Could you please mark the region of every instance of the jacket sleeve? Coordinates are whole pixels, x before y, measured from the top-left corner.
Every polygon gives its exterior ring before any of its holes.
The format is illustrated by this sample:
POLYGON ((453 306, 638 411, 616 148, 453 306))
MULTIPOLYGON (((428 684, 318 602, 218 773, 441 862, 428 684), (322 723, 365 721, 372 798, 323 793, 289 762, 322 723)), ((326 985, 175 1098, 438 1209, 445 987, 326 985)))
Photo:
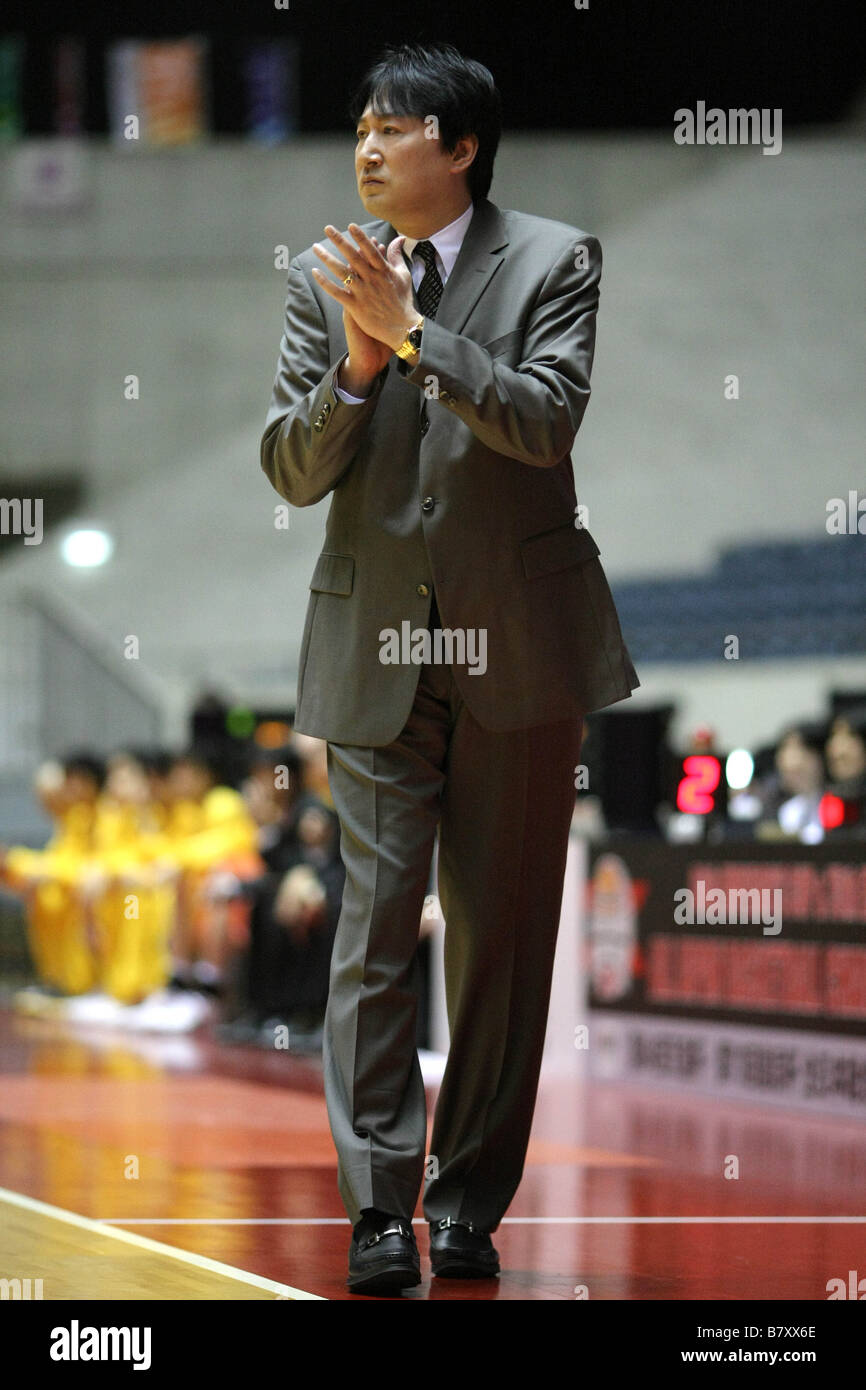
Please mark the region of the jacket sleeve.
POLYGON ((557 258, 541 288, 523 330, 522 360, 515 368, 496 361, 483 347, 429 319, 424 323, 420 356, 414 367, 401 373, 405 380, 438 397, 438 403, 453 411, 483 444, 501 454, 538 467, 553 467, 569 453, 589 400, 602 260, 600 242, 585 233, 557 258), (586 266, 576 267, 578 247, 586 246, 586 266))
POLYGON ((331 366, 327 325, 305 274, 296 258, 289 267, 284 327, 272 395, 260 447, 260 464, 276 491, 291 504, 300 507, 314 504, 332 490, 352 463, 377 404, 388 368, 375 379, 370 397, 360 404, 349 404, 337 395, 335 388, 339 362, 331 366))

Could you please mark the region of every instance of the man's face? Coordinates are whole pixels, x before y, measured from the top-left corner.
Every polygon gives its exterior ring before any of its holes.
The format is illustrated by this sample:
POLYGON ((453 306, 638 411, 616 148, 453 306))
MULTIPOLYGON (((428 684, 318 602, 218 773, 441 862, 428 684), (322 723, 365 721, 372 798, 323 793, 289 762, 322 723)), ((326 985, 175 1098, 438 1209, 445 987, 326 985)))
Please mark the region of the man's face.
POLYGON ((134 758, 120 757, 112 760, 106 782, 106 790, 111 797, 125 804, 144 805, 149 797, 149 789, 148 780, 143 768, 134 758))
POLYGON ((85 771, 73 770, 66 774, 64 792, 65 798, 68 804, 87 803, 94 802, 99 795, 100 790, 98 784, 85 771))
POLYGON ((371 216, 390 222, 396 228, 429 224, 429 231, 439 230, 438 211, 453 204, 455 191, 464 192, 469 200, 465 171, 453 171, 453 158, 460 153, 461 145, 452 153, 444 152, 439 138, 427 138, 432 126, 419 117, 398 115, 376 116, 368 104, 356 127, 355 170, 361 200, 371 216), (371 175, 377 182, 364 182, 371 175))
POLYGON ((835 721, 825 750, 828 765, 833 779, 841 782, 861 776, 866 772, 866 746, 863 739, 857 732, 843 717, 835 721))
POLYGON ((794 795, 808 794, 819 789, 823 781, 823 763, 819 754, 808 746, 797 733, 792 732, 785 737, 780 744, 776 754, 776 766, 784 789, 794 795))
POLYGON ((177 801, 187 801, 200 802, 211 788, 213 780, 205 769, 196 764, 180 760, 173 764, 169 775, 168 782, 171 799, 177 801))

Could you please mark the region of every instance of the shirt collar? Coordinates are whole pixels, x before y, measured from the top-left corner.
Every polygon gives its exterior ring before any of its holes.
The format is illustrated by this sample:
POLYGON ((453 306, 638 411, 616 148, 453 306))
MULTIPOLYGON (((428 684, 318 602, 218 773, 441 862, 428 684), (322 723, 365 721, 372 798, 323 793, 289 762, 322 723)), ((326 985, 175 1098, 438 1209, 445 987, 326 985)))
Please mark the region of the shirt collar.
POLYGON ((451 274, 474 211, 474 204, 470 203, 466 210, 457 218, 446 226, 427 238, 405 238, 402 250, 411 263, 413 250, 420 240, 428 240, 432 243, 442 262, 445 271, 446 279, 451 274))

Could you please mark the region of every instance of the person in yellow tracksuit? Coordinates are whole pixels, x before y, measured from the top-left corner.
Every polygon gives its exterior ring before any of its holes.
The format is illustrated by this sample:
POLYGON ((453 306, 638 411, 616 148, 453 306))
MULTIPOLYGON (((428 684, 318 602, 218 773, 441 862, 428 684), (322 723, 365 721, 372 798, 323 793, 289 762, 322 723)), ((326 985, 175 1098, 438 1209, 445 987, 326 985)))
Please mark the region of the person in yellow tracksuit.
POLYGON ((64 764, 49 761, 38 769, 33 786, 39 802, 55 824, 54 832, 42 851, 13 846, 0 855, 0 873, 6 886, 23 897, 27 907, 29 947, 40 982, 68 995, 85 993, 95 986, 97 973, 86 904, 81 893, 82 880, 91 855, 97 801, 104 779, 104 767, 100 760, 86 753, 67 758, 64 764))
POLYGON ((215 772, 207 757, 193 750, 179 756, 173 761, 168 780, 170 807, 165 833, 168 844, 166 854, 178 864, 181 874, 177 930, 174 943, 175 971, 179 979, 189 981, 206 973, 215 979, 219 965, 209 957, 210 909, 207 894, 208 880, 213 871, 224 865, 232 867, 257 863, 258 827, 240 793, 229 787, 217 784, 215 772))
POLYGON ((87 884, 98 941, 98 975, 101 989, 124 1004, 138 1003, 167 984, 171 974, 170 942, 175 921, 177 868, 172 859, 151 795, 146 771, 137 756, 125 751, 111 757, 105 792, 99 803, 87 884))

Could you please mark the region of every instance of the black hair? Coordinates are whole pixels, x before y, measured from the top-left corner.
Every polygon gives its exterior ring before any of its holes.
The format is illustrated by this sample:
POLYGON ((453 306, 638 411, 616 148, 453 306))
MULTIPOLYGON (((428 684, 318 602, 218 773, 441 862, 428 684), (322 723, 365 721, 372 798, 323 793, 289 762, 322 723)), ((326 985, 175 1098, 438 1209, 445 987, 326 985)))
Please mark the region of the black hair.
POLYGON ((837 710, 833 717, 833 723, 842 722, 846 723, 856 735, 866 742, 866 705, 862 704, 837 710))
POLYGON ((132 755, 140 764, 147 774, 165 778, 170 771, 176 755, 161 747, 143 747, 130 750, 132 755))
POLYGON ((779 746, 787 737, 796 736, 810 750, 823 756, 824 749, 828 735, 828 727, 826 721, 803 721, 787 726, 783 731, 779 740, 779 746))
POLYGON ((82 775, 91 779, 100 792, 104 786, 106 778, 106 765, 104 760, 96 754, 88 750, 77 750, 68 754, 61 759, 64 772, 68 775, 82 775))
POLYGON ((277 767, 285 766, 292 777, 299 783, 303 780, 304 768, 302 760, 296 749, 290 746, 283 746, 278 748, 268 749, 257 747, 250 752, 248 767, 250 772, 255 768, 266 767, 274 771, 277 767))
POLYGON ((775 757, 777 744, 768 744, 753 750, 753 781, 757 782, 768 776, 775 777, 775 757))
POLYGON ((215 750, 204 746, 194 746, 174 755, 171 759, 171 767, 186 764, 205 772, 216 782, 220 775, 218 756, 215 750))
POLYGON ((473 134, 478 138, 478 148, 467 173, 469 191, 474 203, 486 197, 492 181, 493 167, 502 128, 501 99, 490 71, 478 61, 466 58, 450 44, 437 43, 387 45, 366 73, 351 100, 347 113, 355 125, 369 103, 378 116, 388 114, 414 116, 422 119, 432 114, 437 117, 442 149, 451 153, 462 136, 473 134))

